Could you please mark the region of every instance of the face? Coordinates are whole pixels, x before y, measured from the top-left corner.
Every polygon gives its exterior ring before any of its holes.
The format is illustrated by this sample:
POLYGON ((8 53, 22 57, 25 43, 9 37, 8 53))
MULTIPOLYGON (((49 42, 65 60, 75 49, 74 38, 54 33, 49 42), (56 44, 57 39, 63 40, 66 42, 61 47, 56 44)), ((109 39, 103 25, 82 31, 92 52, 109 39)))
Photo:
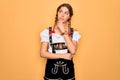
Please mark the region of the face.
POLYGON ((57 15, 58 13, 58 21, 67 22, 67 21, 70 17, 69 11, 67 7, 61 7, 58 11, 57 15))

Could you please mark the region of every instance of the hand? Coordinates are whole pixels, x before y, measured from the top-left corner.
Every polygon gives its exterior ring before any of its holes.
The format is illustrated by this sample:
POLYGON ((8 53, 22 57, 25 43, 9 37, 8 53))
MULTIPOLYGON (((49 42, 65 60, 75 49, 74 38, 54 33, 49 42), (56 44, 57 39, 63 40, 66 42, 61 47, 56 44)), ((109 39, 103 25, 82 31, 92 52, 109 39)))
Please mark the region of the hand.
POLYGON ((65 53, 65 55, 64 53, 62 57, 65 58, 63 59, 71 60, 73 56, 69 53, 65 53))
POLYGON ((57 26, 61 33, 64 33, 65 32, 65 28, 63 22, 62 21, 58 21, 57 24, 57 26))

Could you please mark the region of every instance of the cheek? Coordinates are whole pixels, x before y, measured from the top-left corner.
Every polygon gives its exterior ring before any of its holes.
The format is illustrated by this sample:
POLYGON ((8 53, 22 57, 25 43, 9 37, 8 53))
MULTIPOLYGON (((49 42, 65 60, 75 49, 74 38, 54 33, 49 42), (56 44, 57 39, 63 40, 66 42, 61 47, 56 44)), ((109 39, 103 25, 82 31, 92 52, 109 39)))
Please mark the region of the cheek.
POLYGON ((57 15, 57 18, 61 17, 61 14, 59 12, 57 15))
POLYGON ((67 21, 69 18, 69 16, 64 17, 66 18, 67 21))

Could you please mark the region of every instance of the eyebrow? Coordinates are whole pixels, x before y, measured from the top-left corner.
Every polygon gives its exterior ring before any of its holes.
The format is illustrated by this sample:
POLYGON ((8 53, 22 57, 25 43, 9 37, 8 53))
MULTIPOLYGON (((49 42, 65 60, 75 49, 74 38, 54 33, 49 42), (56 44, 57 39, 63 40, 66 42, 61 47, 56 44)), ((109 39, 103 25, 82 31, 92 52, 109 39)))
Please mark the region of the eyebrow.
MULTIPOLYGON (((65 12, 69 14, 69 11, 65 11, 65 12)), ((61 9, 59 9, 59 11, 64 11, 61 9)))

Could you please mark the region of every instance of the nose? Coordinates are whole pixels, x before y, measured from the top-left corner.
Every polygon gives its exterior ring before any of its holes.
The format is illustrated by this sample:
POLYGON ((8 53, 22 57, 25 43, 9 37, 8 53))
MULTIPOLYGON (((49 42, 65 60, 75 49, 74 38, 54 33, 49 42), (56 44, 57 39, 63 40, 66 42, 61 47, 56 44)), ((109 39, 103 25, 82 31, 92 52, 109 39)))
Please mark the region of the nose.
POLYGON ((61 17, 64 17, 64 13, 61 13, 61 17))

